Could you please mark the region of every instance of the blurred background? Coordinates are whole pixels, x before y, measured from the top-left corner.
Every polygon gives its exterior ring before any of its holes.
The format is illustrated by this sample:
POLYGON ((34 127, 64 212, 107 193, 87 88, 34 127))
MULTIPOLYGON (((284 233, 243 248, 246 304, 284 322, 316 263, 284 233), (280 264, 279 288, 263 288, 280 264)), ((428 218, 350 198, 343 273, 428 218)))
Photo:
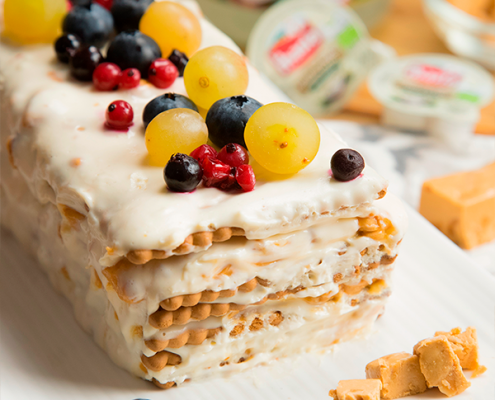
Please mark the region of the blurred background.
POLYGON ((207 18, 228 35, 245 51, 252 64, 294 102, 312 113, 327 127, 334 130, 364 155, 367 162, 390 180, 390 189, 419 211, 473 257, 475 261, 495 274, 495 122, 494 82, 495 78, 495 0, 198 0, 207 18), (469 228, 461 224, 454 233, 450 222, 464 214, 484 222, 469 228), (452 215, 437 215, 451 203, 457 211, 452 215), (474 235, 477 239, 468 244, 461 237, 474 235))

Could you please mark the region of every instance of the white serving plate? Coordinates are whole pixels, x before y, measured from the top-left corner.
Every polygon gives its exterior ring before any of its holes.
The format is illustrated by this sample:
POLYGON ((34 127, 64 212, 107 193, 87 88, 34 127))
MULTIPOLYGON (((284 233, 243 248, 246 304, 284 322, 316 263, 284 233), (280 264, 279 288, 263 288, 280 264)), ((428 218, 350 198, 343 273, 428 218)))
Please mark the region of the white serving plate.
MULTIPOLYGON (((131 400, 139 398, 152 400, 225 399, 248 400, 257 399, 329 399, 328 392, 342 379, 364 378, 365 364, 383 355, 401 351, 411 351, 415 343, 439 330, 447 330, 454 327, 475 326, 478 330, 482 363, 488 367, 488 372, 472 381, 472 387, 455 399, 490 400, 495 399, 495 279, 471 261, 466 255, 413 210, 409 209, 410 227, 403 244, 395 275, 396 286, 385 314, 377 322, 375 331, 366 340, 361 339, 340 345, 334 352, 318 355, 306 355, 266 367, 260 367, 227 380, 219 379, 198 383, 193 382, 164 392, 116 367, 74 320, 69 303, 52 289, 47 278, 33 260, 25 255, 19 244, 7 232, 2 232, 1 250, 0 281, 1 316, 0 323, 0 399, 5 400, 131 400)), ((446 398, 435 389, 418 396, 408 398, 435 399, 446 398)))

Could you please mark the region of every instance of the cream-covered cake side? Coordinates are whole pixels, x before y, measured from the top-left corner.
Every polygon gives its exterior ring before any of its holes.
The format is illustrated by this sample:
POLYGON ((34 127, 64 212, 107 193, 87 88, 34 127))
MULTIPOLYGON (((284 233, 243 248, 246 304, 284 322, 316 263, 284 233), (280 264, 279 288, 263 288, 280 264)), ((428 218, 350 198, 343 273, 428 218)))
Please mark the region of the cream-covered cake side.
MULTIPOLYGON (((323 348, 367 332, 382 310, 391 289, 391 275, 407 223, 400 201, 386 193, 387 182, 368 166, 357 179, 342 183, 328 176, 331 156, 346 145, 335 133, 322 129, 320 150, 311 165, 293 176, 272 180, 258 170, 256 190, 245 194, 201 187, 193 193, 181 194, 168 191, 163 181, 163 168, 149 166, 141 116, 145 104, 164 92, 143 81, 136 89, 104 93, 71 78, 67 67, 57 63, 52 48, 45 46, 14 48, 2 43, 0 47, 1 153, 0 189, 2 225, 9 229, 40 262, 55 287, 71 301, 78 321, 121 368, 166 388, 190 379, 224 376, 294 354, 323 348), (131 104, 135 112, 134 126, 127 132, 117 132, 104 128, 105 109, 117 96, 131 104), (229 238, 214 239, 223 229, 229 230, 229 238)), ((246 94, 264 103, 280 101, 279 93, 266 84, 254 69, 249 67, 250 83, 246 94)), ((235 45, 202 17, 203 47, 219 44, 239 51, 235 45)), ((182 78, 166 91, 187 94, 182 78)), ((198 13, 194 2, 186 2, 198 13)))

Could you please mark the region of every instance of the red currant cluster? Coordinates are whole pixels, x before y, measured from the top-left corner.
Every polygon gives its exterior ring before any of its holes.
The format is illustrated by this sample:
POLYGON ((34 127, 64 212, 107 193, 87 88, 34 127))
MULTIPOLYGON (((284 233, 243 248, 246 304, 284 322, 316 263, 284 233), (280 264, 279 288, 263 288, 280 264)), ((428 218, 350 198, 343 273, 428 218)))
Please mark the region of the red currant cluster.
MULTIPOLYGON (((117 89, 132 89, 140 85, 141 75, 139 70, 135 68, 129 68, 122 71, 119 66, 113 63, 105 62, 97 66, 93 73, 93 83, 96 89, 100 91, 111 91, 117 89)), ((159 58, 154 61, 149 68, 148 79, 156 87, 165 89, 171 86, 179 75, 178 69, 170 60, 159 58)))
POLYGON ((255 188, 256 179, 252 168, 249 164, 249 156, 247 150, 239 144, 231 143, 225 146, 218 152, 212 147, 208 145, 203 145, 194 150, 190 155, 193 159, 197 160, 203 171, 202 181, 205 187, 215 187, 224 190, 241 189, 245 192, 251 191, 255 188))

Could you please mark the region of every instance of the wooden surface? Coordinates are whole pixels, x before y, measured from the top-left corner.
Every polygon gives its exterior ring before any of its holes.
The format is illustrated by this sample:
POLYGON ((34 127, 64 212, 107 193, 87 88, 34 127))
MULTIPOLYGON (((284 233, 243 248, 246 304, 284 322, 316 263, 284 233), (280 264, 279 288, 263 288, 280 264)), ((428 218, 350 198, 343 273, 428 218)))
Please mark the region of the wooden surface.
MULTIPOLYGON (((399 55, 433 52, 438 53, 450 53, 441 40, 437 37, 423 12, 421 0, 392 0, 391 8, 388 15, 379 26, 370 32, 373 37, 395 48, 399 55)), ((361 123, 378 123, 383 107, 372 97, 364 83, 354 97, 340 114, 336 115, 335 118, 346 119, 361 123)), ((482 110, 480 121, 476 128, 476 133, 495 134, 495 101, 492 104, 482 110)))

